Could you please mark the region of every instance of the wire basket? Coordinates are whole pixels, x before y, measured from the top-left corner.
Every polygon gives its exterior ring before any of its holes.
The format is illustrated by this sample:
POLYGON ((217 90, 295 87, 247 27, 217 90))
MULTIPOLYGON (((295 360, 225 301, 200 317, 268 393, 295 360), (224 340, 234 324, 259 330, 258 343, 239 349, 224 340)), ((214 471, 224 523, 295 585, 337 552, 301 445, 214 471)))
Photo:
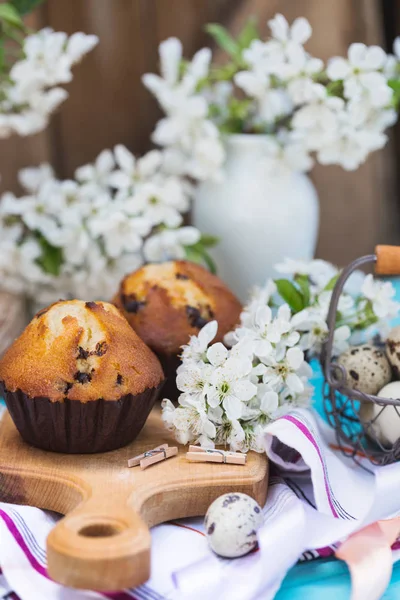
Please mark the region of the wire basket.
POLYGON ((377 420, 382 418, 382 413, 390 407, 391 417, 399 419, 399 437, 400 435, 400 399, 388 399, 363 393, 347 386, 347 374, 345 368, 333 360, 332 353, 338 303, 345 284, 351 274, 360 267, 366 264, 375 263, 375 274, 380 275, 395 275, 400 274, 400 247, 392 246, 377 246, 374 254, 365 256, 357 259, 351 263, 344 269, 339 277, 332 294, 327 321, 329 334, 321 355, 321 362, 325 378, 324 399, 324 407, 329 423, 335 429, 338 446, 345 455, 350 456, 357 462, 365 464, 365 457, 372 463, 378 465, 386 465, 400 460, 400 437, 392 444, 384 444, 377 431, 377 420), (360 410, 367 413, 365 403, 372 403, 380 407, 371 419, 360 419, 360 410))

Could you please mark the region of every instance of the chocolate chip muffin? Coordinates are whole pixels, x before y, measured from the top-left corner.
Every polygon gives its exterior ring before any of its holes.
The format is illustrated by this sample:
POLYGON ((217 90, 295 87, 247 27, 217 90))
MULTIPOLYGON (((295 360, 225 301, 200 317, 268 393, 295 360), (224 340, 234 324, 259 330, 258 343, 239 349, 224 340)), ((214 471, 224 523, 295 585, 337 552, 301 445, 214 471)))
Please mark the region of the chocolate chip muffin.
POLYGON ((135 331, 158 356, 169 379, 164 394, 175 397, 177 393, 174 384, 182 345, 187 344, 191 335, 197 335, 202 327, 208 322, 215 319, 218 321, 218 336, 215 341, 222 341, 225 334, 238 323, 242 306, 239 301, 221 280, 201 266, 188 261, 176 261, 159 264, 149 264, 125 277, 121 283, 119 291, 113 301, 124 314, 135 331))
POLYGON ((156 356, 135 333, 118 309, 109 303, 72 300, 58 302, 39 312, 16 341, 10 347, 0 361, 0 388, 15 424, 25 441, 46 450, 70 453, 92 453, 116 449, 132 441, 142 428, 161 388, 164 379, 161 366, 156 356))

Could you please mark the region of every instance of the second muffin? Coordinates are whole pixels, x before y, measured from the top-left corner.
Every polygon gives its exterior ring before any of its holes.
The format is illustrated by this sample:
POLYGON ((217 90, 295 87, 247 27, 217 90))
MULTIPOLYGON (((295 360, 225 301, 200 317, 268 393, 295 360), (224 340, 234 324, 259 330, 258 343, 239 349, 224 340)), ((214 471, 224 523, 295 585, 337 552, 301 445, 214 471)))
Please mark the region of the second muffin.
POLYGON ((166 375, 169 379, 168 388, 164 389, 165 395, 176 397, 175 377, 182 345, 187 344, 191 335, 197 335, 199 331, 206 323, 215 319, 218 321, 218 334, 215 341, 222 341, 225 334, 238 323, 242 307, 239 301, 223 282, 200 265, 187 261, 176 261, 159 264, 148 264, 124 278, 113 301, 123 312, 131 326, 150 348, 155 351, 161 361, 166 375))

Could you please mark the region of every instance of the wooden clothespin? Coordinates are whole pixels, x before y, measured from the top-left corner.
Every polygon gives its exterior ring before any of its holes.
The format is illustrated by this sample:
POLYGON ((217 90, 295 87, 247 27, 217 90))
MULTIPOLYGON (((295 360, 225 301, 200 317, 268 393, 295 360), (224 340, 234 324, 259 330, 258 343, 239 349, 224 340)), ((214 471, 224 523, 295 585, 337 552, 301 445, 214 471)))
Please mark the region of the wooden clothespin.
POLYGON ((187 459, 192 462, 210 462, 243 465, 246 463, 247 456, 241 453, 226 451, 215 449, 205 449, 198 446, 190 445, 189 450, 186 455, 187 459))
POLYGON ((152 465, 156 463, 160 462, 177 455, 178 453, 178 447, 169 447, 168 444, 163 444, 153 449, 148 451, 147 451, 133 458, 128 460, 128 467, 132 467, 140 465, 141 469, 143 470, 152 465))

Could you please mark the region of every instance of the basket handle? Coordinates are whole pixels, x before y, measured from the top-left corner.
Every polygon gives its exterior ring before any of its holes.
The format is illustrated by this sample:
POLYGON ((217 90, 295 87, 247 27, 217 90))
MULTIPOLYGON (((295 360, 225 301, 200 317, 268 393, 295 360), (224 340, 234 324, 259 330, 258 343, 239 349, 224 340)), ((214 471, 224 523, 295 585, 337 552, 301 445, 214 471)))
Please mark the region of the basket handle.
POLYGON ((375 254, 377 259, 375 266, 375 273, 378 275, 400 275, 400 246, 378 245, 375 249, 375 254))
MULTIPOLYGON (((340 274, 332 293, 327 319, 328 333, 328 337, 326 341, 323 345, 320 359, 326 380, 330 385, 334 385, 332 378, 331 364, 335 329, 336 317, 339 300, 346 282, 350 276, 355 270, 368 263, 372 263, 377 262, 377 255, 374 254, 361 257, 350 263, 340 274)), ((398 258, 398 263, 400 267, 400 248, 393 247, 399 251, 398 258)), ((380 246, 379 248, 384 248, 384 246, 380 246)))

